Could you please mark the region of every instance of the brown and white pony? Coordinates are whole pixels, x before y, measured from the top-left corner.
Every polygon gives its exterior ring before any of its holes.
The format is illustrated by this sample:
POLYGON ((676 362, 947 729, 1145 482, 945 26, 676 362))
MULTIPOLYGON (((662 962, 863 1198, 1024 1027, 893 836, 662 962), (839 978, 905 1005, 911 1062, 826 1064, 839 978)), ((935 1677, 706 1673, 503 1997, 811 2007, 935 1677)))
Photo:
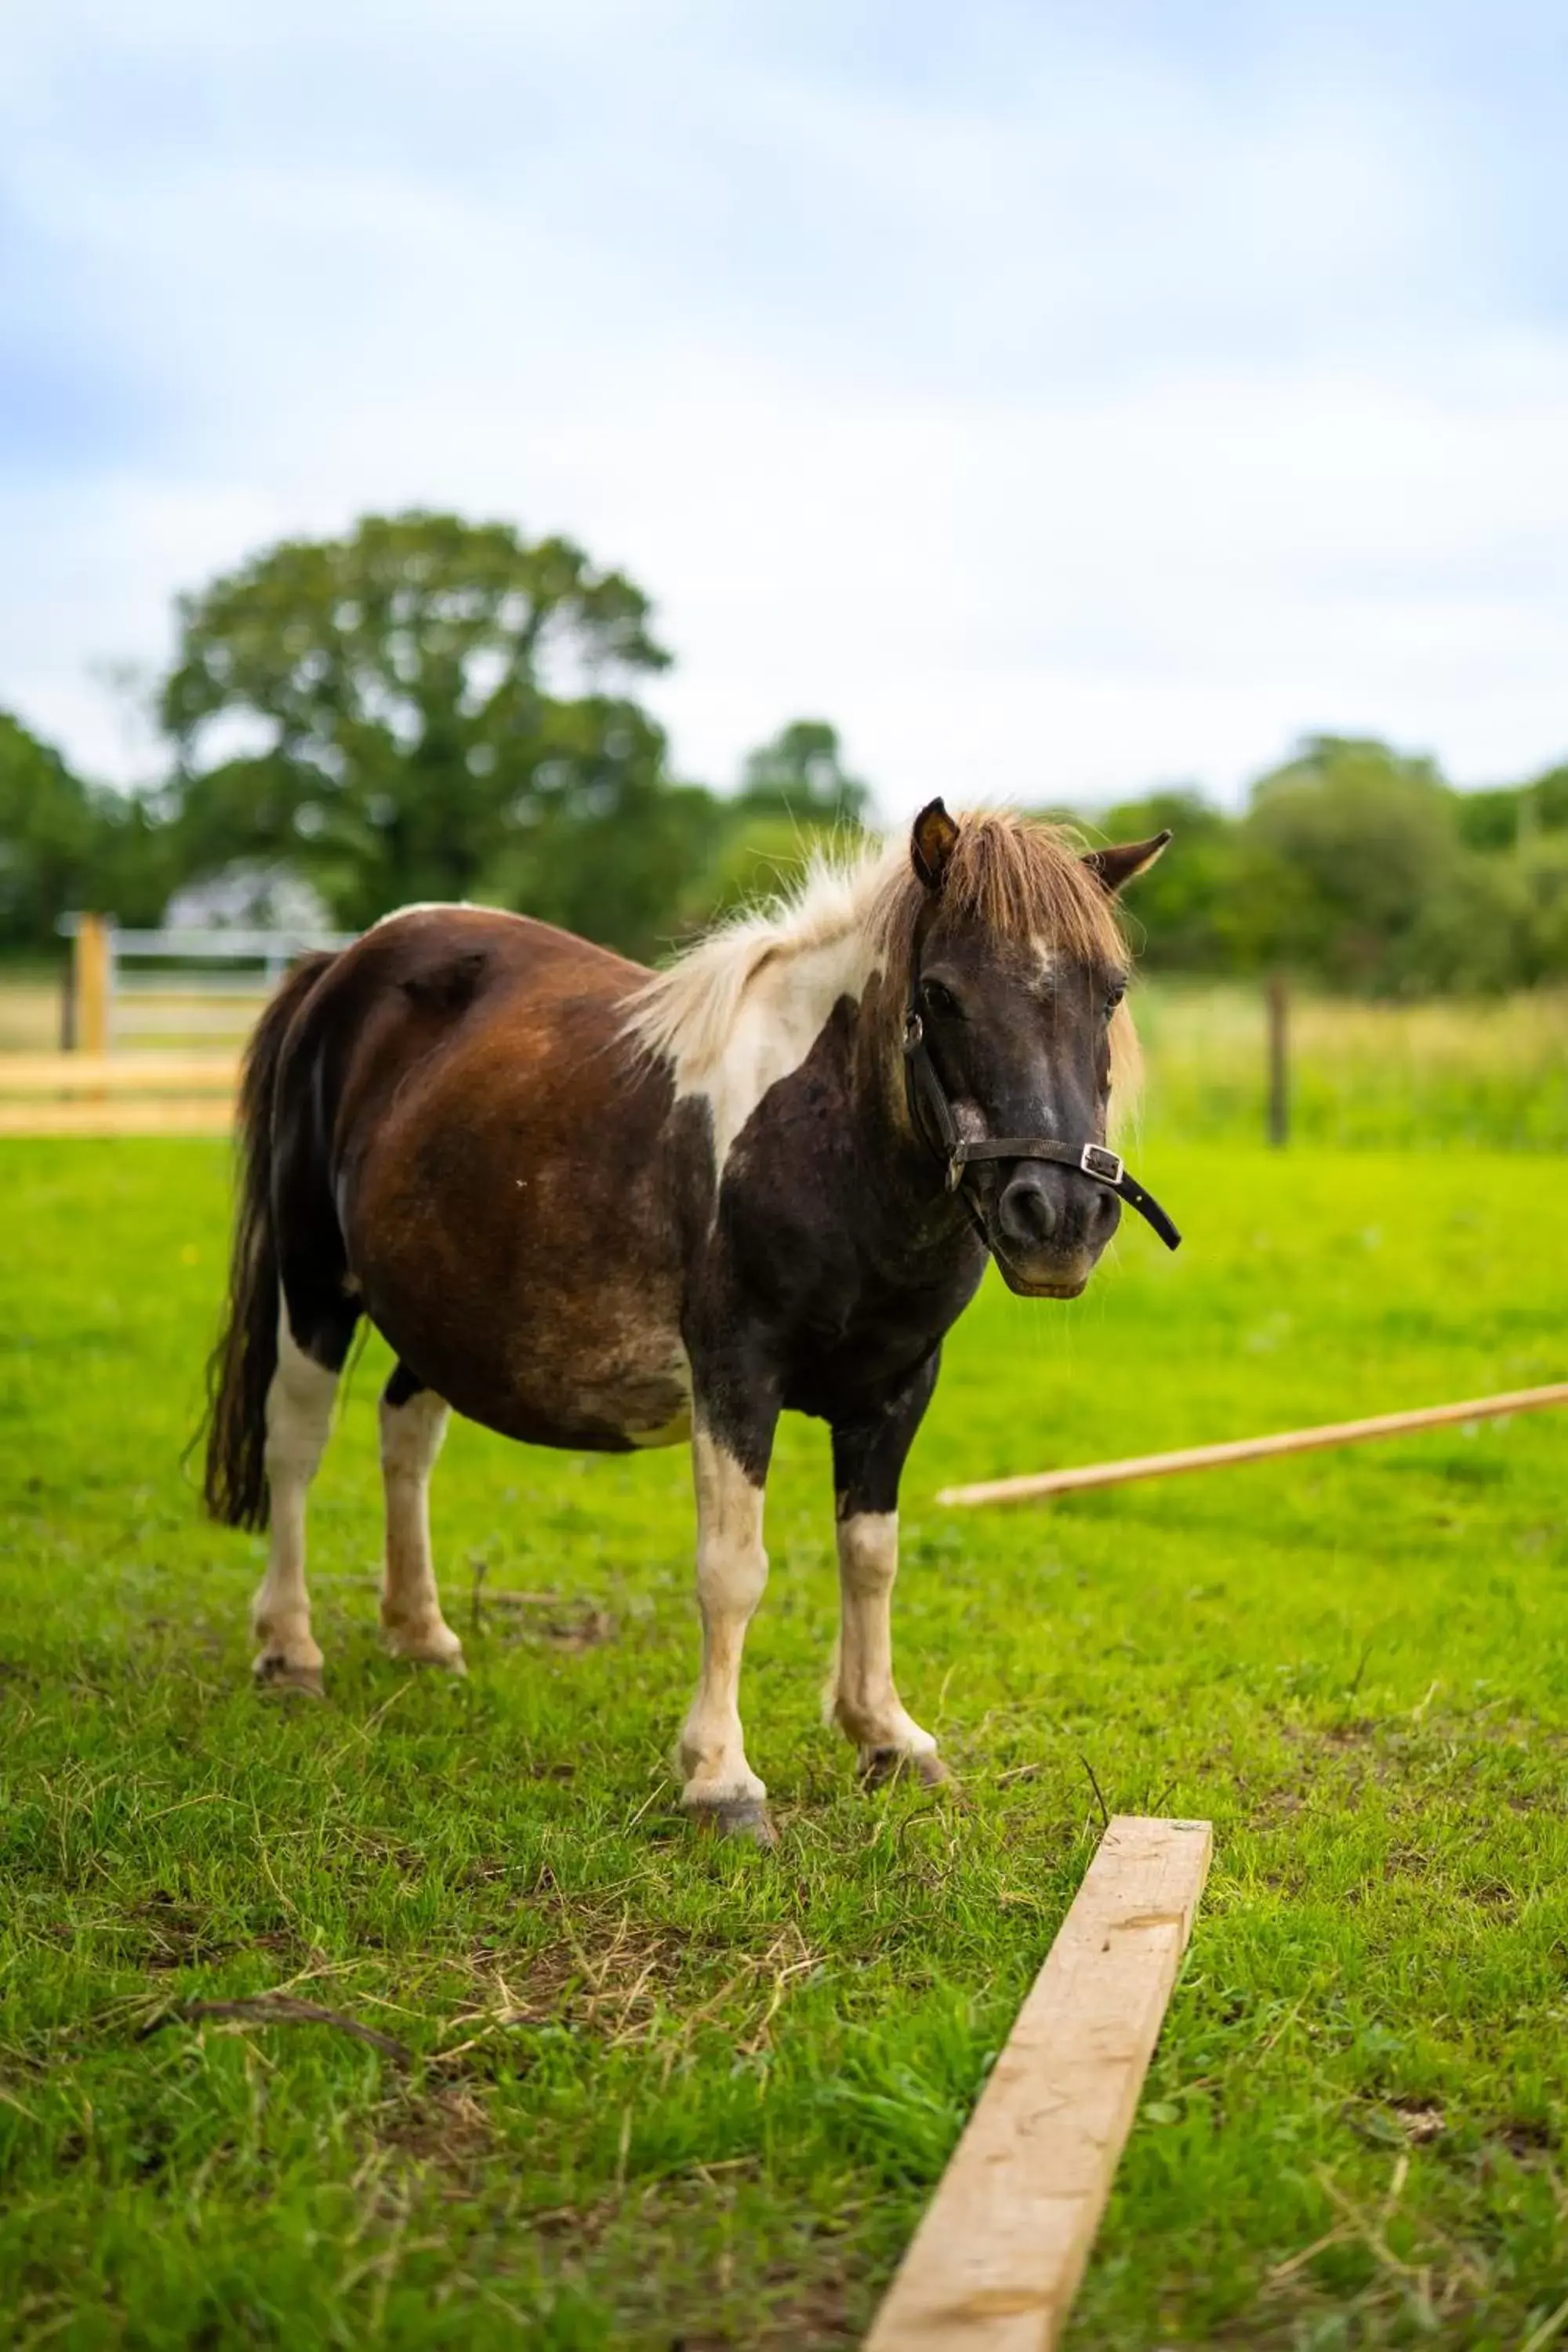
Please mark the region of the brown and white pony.
POLYGON ((829 1709, 873 1778, 903 1766, 941 1780, 934 1739, 906 1713, 893 1684, 889 1631, 900 1470, 936 1381, 942 1339, 976 1290, 989 1249, 1014 1291, 1058 1298, 1081 1291, 1120 1215, 1109 1186, 1064 1161, 1105 1135, 1114 1038, 1131 1038, 1115 893, 1163 846, 1161 840, 1079 856, 1053 829, 1000 814, 951 818, 939 801, 921 813, 909 843, 814 875, 793 900, 721 929, 658 975, 533 919, 467 906, 416 907, 384 919, 342 953, 308 957, 289 974, 253 1036, 240 1101, 243 1164, 227 1328, 216 1354, 205 1496, 217 1519, 271 1529, 269 1563, 254 1607, 259 1681, 321 1690, 305 1580, 305 1509, 355 1323, 366 1315, 398 1355, 379 1408, 387 1529, 381 1622, 394 1655, 463 1670, 460 1641, 443 1618, 431 1559, 426 1491, 450 1407, 517 1440, 567 1448, 623 1449, 691 1441, 695 1466, 702 1672, 679 1745, 686 1806, 731 1830, 770 1838, 764 1786, 747 1763, 737 1700, 743 1639, 765 1583, 763 1488, 781 1409, 823 1417, 831 1427, 843 1618, 829 1709), (965 1140, 947 1165, 908 1074, 913 1038, 949 1130, 965 1140), (985 1138, 1066 1138, 1056 1160, 986 1152, 985 1138))

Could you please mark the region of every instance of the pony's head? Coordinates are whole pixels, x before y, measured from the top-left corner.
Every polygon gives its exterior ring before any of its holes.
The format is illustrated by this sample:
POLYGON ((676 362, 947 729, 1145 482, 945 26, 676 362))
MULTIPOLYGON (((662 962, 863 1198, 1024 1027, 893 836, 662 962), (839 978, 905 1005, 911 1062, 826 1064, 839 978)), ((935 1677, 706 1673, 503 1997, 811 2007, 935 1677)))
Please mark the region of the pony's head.
POLYGON ((926 1096, 911 1082, 909 1108, 914 1128, 939 1156, 944 1140, 931 1134, 932 1114, 969 1146, 1016 1139, 1020 1152, 968 1158, 961 1171, 971 1208, 1011 1289, 1026 1296, 1073 1297, 1081 1290, 1121 1216, 1116 1195, 1077 1165, 1029 1155, 1030 1139, 1079 1150, 1105 1140, 1114 1064, 1133 1043, 1123 1001, 1130 963, 1116 910, 1119 891, 1158 856, 1169 836, 1081 853, 1056 828, 1007 815, 975 814, 955 820, 937 799, 915 818, 909 846, 915 887, 904 889, 897 950, 908 987, 906 1046, 922 1057, 926 1096))

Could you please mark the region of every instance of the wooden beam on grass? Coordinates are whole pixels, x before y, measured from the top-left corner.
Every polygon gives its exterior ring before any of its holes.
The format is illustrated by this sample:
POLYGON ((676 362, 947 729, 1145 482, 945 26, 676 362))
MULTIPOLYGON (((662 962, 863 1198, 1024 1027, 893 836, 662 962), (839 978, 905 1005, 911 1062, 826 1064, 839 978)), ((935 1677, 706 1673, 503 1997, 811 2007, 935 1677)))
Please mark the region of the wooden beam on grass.
POLYGON ((945 1488, 938 1493, 938 1504, 960 1507, 1032 1501, 1065 1493, 1218 1467, 1389 1437, 1438 1426, 1568 1405, 1568 1383, 1557 1383, 1488 1397, 1154 1454, 945 1488))
POLYGON ((1210 1861, 1213 1836, 1208 1822, 1113 1817, 868 2336, 865 2352, 1043 2352, 1057 2342, 1093 2242, 1189 1936, 1210 1861))

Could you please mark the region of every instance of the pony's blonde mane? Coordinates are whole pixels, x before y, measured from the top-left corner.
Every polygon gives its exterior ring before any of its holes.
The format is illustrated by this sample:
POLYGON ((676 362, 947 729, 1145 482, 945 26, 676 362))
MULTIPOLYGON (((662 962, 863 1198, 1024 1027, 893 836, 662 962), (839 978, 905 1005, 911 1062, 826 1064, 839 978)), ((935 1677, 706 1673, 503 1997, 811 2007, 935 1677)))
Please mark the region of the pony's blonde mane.
POLYGON ((670 1055, 693 1072, 710 1068, 723 1056, 749 988, 766 966, 863 939, 872 962, 879 906, 895 888, 900 863, 907 869, 907 852, 873 841, 853 851, 814 849, 798 877, 768 898, 726 918, 639 988, 631 1001, 628 1025, 632 1034, 650 1053, 670 1055))
MULTIPOLYGON (((815 853, 798 881, 767 901, 723 921, 637 992, 628 1009, 628 1031, 647 1053, 668 1056, 694 1077, 719 1066, 758 975, 784 961, 824 955, 837 967, 836 980, 858 974, 857 996, 874 969, 907 965, 925 891, 911 867, 908 838, 901 835, 849 855, 815 853)), ((1067 829, 1003 811, 962 814, 943 882, 943 906, 1008 940, 1052 949, 1072 960, 1121 967, 1128 956, 1112 901, 1083 862, 1080 845, 1067 829)))

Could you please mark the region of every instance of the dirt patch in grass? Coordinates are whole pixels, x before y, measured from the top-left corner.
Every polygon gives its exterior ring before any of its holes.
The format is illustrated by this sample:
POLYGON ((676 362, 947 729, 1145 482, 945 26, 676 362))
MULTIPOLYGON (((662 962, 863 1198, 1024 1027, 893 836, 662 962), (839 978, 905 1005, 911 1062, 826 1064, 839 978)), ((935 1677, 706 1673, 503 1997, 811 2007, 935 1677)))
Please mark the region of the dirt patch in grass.
POLYGON ((448 2021, 457 2040, 432 2063, 457 2065, 500 2034, 521 2028, 553 2026, 593 2036, 613 2049, 637 2043, 667 2030, 687 2039, 722 2014, 739 2053, 754 2054, 763 2046, 768 2028, 792 1985, 809 1976, 822 1962, 793 1923, 768 1932, 749 1948, 632 1916, 630 1910, 566 1905, 559 1903, 560 1932, 548 1942, 525 1953, 489 1945, 477 1948, 470 1962, 477 1999, 448 2021))
POLYGON ((551 1591, 520 1591, 487 1585, 482 1566, 477 1564, 469 1611, 472 1626, 501 1641, 529 1641, 568 1654, 578 1654, 616 1640, 619 1630, 616 1619, 596 1601, 551 1591))
POLYGON ((396 2151, 417 2165, 433 2167, 454 2175, 468 2177, 493 2148, 494 2137, 487 2109, 470 2086, 455 2084, 419 2093, 408 2093, 378 2112, 374 2123, 374 2138, 379 2146, 396 2151))
POLYGON ((1415 2146, 1426 2145, 1440 2137, 1447 2128, 1447 2119, 1443 2108, 1436 2103, 1412 2098, 1394 2098, 1388 2102, 1390 2111, 1409 2144, 1415 2146))
POLYGON ((1506 2149, 1514 2159, 1522 2164, 1543 2160, 1551 2156, 1559 2146, 1559 2137, 1550 2124, 1535 2119, 1512 2118, 1489 2135, 1493 2141, 1506 2149))
POLYGON ((292 1948, 298 1940, 289 1929, 247 1935, 242 1941, 215 1932, 208 1914, 164 1891, 157 1891, 128 1911, 124 1937, 128 1957, 149 1971, 159 1972, 213 1965, 240 1949, 279 1952, 292 1948))

